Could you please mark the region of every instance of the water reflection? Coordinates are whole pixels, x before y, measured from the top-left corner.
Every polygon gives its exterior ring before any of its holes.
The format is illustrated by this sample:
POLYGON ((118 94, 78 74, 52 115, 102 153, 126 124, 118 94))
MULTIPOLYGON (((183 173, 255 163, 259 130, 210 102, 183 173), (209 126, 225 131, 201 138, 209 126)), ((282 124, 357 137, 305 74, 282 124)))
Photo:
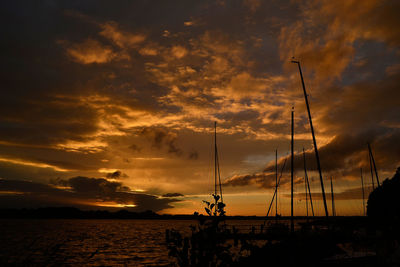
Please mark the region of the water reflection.
POLYGON ((0 265, 42 266, 51 265, 98 266, 169 266, 171 262, 165 243, 165 229, 173 227, 183 232, 190 231, 189 226, 195 221, 171 220, 58 220, 0 220, 0 265))

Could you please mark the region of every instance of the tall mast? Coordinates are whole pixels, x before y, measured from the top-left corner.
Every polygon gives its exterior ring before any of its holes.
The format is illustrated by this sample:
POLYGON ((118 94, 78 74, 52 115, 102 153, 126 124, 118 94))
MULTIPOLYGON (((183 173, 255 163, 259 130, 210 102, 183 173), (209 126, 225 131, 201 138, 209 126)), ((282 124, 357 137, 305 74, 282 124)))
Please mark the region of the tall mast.
MULTIPOLYGON (((267 216, 268 217, 272 207, 275 197, 277 193, 277 186, 274 191, 273 196, 270 203, 267 213, 266 217, 267 216)), ((280 175, 278 179, 278 188, 280 183, 280 182, 284 168, 285 168, 287 160, 287 157, 285 157, 285 159, 281 169, 280 175)))
POLYGON ((217 195, 217 146, 216 129, 217 123, 215 120, 214 125, 214 197, 215 201, 214 212, 215 217, 217 214, 217 207, 218 201, 216 197, 217 195))
POLYGON ((277 219, 278 213, 278 194, 277 196, 278 192, 278 172, 277 155, 277 148, 275 152, 276 160, 275 164, 276 178, 276 198, 275 202, 276 206, 275 204, 276 211, 275 215, 277 219))
POLYGON ((314 214, 312 198, 310 187, 307 171, 306 166, 306 161, 304 147, 303 148, 303 157, 304 165, 305 179, 307 184, 310 201, 312 214, 314 217, 314 214))
MULTIPOLYGON (((220 199, 221 201, 219 202, 223 202, 222 189, 220 173, 219 161, 217 144, 216 127, 217 123, 216 120, 214 125, 215 127, 214 135, 215 151, 215 157, 214 155, 215 161, 215 183, 215 195, 217 195, 218 191, 218 183, 219 185, 220 199), (218 178, 218 182, 217 180, 218 178)), ((215 205, 217 210, 217 202, 219 201, 216 201, 215 205)))
POLYGON ((291 118, 291 231, 293 234, 294 230, 294 226, 293 207, 293 176, 294 168, 293 164, 294 160, 294 147, 293 149, 294 143, 294 107, 292 107, 291 118))
POLYGON ((370 166, 371 179, 372 183, 372 188, 375 189, 374 180, 373 171, 372 162, 371 155, 369 152, 368 154, 370 166))
POLYGON ((302 73, 300 63, 301 62, 292 60, 291 62, 294 63, 298 64, 299 71, 301 79, 306 105, 308 113, 309 121, 312 135, 313 139, 313 142, 317 164, 320 179, 322 194, 324 205, 325 213, 328 218, 329 214, 328 216, 328 211, 325 193, 323 179, 321 169, 320 162, 317 145, 313 127, 309 104, 308 102, 308 98, 306 90, 302 73))
POLYGON ((377 184, 379 188, 380 187, 380 183, 379 180, 376 166, 374 158, 372 152, 370 145, 370 143, 366 143, 368 144, 369 153, 373 163, 375 174, 377 180, 377 184))
POLYGON ((219 163, 218 150, 217 151, 217 159, 218 175, 219 188, 220 192, 220 200, 222 201, 219 201, 223 203, 222 185, 221 183, 220 168, 219 163))
POLYGON ((308 221, 308 196, 307 183, 306 176, 304 177, 305 189, 306 205, 306 215, 308 221))
POLYGON ((216 127, 217 123, 215 120, 214 125, 214 157, 214 182, 215 187, 214 194, 217 195, 217 148, 216 127))
POLYGON ((336 215, 335 208, 334 198, 333 183, 333 177, 331 176, 331 193, 332 209, 332 216, 335 216, 336 215))
POLYGON ((363 210, 363 214, 365 217, 365 205, 364 192, 364 188, 363 175, 362 168, 360 168, 361 180, 362 190, 362 194, 363 210))

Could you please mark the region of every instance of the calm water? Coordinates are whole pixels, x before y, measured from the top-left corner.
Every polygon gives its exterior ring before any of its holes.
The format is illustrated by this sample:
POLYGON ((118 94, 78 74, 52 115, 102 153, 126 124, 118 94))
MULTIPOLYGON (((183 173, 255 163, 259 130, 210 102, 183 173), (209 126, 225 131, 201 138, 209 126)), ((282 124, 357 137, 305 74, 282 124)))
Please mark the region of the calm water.
MULTIPOLYGON (((125 266, 169 266, 173 265, 173 259, 168 257, 168 252, 165 242, 165 230, 173 228, 180 231, 186 235, 190 234, 190 225, 197 225, 197 221, 178 220, 63 220, 51 219, 53 220, 0 220, 0 266, 125 266)), ((263 221, 244 220, 240 221, 232 220, 226 223, 234 225, 240 230, 248 232, 253 224, 258 232, 263 221)))
POLYGON ((165 243, 165 229, 172 228, 189 233, 189 225, 197 224, 195 221, 173 220, 0 220, 0 266, 14 265, 21 266, 151 266, 168 266, 172 264, 165 243))

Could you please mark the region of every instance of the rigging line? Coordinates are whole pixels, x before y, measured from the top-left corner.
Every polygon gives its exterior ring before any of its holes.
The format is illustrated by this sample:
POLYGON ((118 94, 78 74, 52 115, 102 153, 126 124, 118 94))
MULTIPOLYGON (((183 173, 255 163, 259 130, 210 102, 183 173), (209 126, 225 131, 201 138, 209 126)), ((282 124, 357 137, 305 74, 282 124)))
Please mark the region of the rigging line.
POLYGON ((334 197, 333 182, 333 177, 332 175, 330 180, 331 184, 331 196, 332 212, 332 216, 336 216, 335 203, 334 197))
POLYGON ((292 105, 291 120, 291 233, 295 232, 294 231, 294 205, 293 201, 294 195, 294 108, 292 105))
POLYGON ((310 200, 311 207, 313 218, 314 216, 314 211, 312 199, 312 196, 310 188, 309 180, 307 172, 306 163, 306 161, 304 148, 303 146, 303 155, 304 165, 305 177, 308 189, 309 196, 310 200))
POLYGON ((214 146, 213 142, 214 140, 214 136, 211 136, 210 139, 208 153, 208 158, 207 156, 208 161, 207 168, 207 195, 208 193, 213 191, 212 181, 213 179, 213 164, 214 166, 213 159, 213 154, 214 146))
POLYGON ((314 209, 313 205, 312 196, 310 188, 309 177, 308 179, 308 175, 306 172, 306 180, 309 194, 311 209, 313 218, 315 216, 314 213, 314 209))
POLYGON ((375 188, 374 181, 373 170, 372 163, 371 154, 368 152, 369 161, 370 165, 370 169, 371 177, 373 191, 375 188))
MULTIPOLYGON (((282 165, 280 176, 278 180, 278 183, 276 187, 271 201, 269 207, 266 217, 268 217, 270 211, 273 203, 273 201, 276 195, 277 188, 279 187, 281 178, 283 173, 283 170, 286 164, 287 159, 286 157, 283 165, 283 167, 282 165)), ((265 222, 264 223, 265 225, 265 222)))
POLYGON ((307 188, 307 184, 306 177, 304 177, 305 190, 306 204, 306 215, 308 221, 308 199, 307 188))
POLYGON ((368 142, 368 147, 371 159, 372 159, 373 167, 374 167, 375 175, 377 180, 377 184, 379 188, 380 186, 380 184, 378 175, 376 166, 373 154, 372 155, 372 150, 370 145, 368 142))
POLYGON ((277 219, 278 213, 278 193, 277 189, 278 190, 277 186, 278 180, 278 173, 277 156, 277 148, 275 151, 275 175, 276 189, 277 193, 276 194, 275 205, 276 203, 275 208, 275 215, 277 219))
POLYGON ((222 189, 221 181, 220 172, 220 163, 219 165, 220 161, 219 163, 218 149, 216 152, 217 162, 218 173, 219 185, 221 198, 221 202, 223 202, 222 189))
POLYGON ((360 168, 361 179, 362 191, 362 195, 363 209, 363 213, 364 217, 366 215, 365 212, 365 205, 364 192, 364 188, 363 175, 362 168, 360 168))
MULTIPOLYGON (((214 195, 217 195, 217 144, 216 129, 217 123, 215 120, 214 125, 214 195)), ((217 204, 217 201, 215 201, 216 203, 214 204, 217 204)))
POLYGON ((311 113, 308 101, 308 97, 305 86, 302 72, 300 62, 292 59, 291 62, 297 64, 298 66, 299 72, 301 79, 305 101, 307 109, 310 127, 311 132, 313 140, 314 150, 316 158, 319 175, 324 206, 325 212, 325 216, 327 217, 329 216, 328 211, 325 193, 325 191, 322 173, 317 145, 312 120, 311 113))

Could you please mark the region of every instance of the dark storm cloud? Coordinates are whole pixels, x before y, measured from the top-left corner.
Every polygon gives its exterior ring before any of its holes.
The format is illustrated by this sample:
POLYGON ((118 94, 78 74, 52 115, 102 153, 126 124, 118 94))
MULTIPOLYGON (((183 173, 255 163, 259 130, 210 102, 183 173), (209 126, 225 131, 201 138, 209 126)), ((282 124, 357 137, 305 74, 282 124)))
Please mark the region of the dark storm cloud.
MULTIPOLYGON (((353 156, 358 156, 359 153, 366 151, 367 147, 367 142, 369 142, 372 135, 368 134, 361 135, 349 135, 337 136, 330 142, 324 146, 320 147, 319 149, 322 171, 328 172, 342 169, 348 164, 354 164, 354 169, 362 162, 354 162, 356 161, 349 162, 353 156)), ((310 150, 305 153, 306 159, 306 165, 308 170, 317 170, 317 168, 314 150, 310 150)), ((300 172, 304 171, 304 159, 302 153, 296 153, 294 159, 294 167, 295 171, 300 172)), ((271 163, 264 171, 271 171, 275 169, 275 165, 271 163)), ((281 168, 285 159, 281 159, 278 164, 278 168, 281 168)), ((287 165, 285 171, 289 171, 290 166, 287 165)), ((287 163, 290 162, 290 156, 287 156, 287 163)))
POLYGON ((115 204, 126 205, 134 204, 136 207, 129 207, 130 210, 137 211, 151 210, 158 211, 171 207, 169 204, 178 200, 166 198, 158 198, 157 196, 132 192, 129 188, 118 182, 111 182, 101 178, 76 177, 66 180, 61 179, 52 181, 57 184, 52 186, 30 181, 21 181, 0 179, 0 206, 3 208, 13 208, 57 206, 72 206, 96 209, 102 209, 102 202, 107 206, 111 202, 115 204), (57 188, 56 185, 66 186, 69 188, 57 188))
POLYGON ((120 171, 118 169, 117 171, 110 173, 109 172, 106 176, 107 178, 116 179, 128 178, 128 176, 120 171))
POLYGON ((1 191, 14 191, 24 193, 49 193, 58 192, 59 190, 48 185, 26 181, 8 180, 0 179, 0 187, 1 191))
MULTIPOLYGON (((334 199, 337 200, 354 200, 361 199, 363 198, 362 193, 362 188, 360 187, 361 188, 356 188, 348 189, 342 192, 336 193, 334 193, 334 199)), ((364 199, 368 199, 370 192, 372 192, 372 187, 366 187, 368 188, 364 188, 364 199)), ((321 200, 322 198, 322 194, 320 193, 312 193, 312 198, 316 200, 321 200)), ((305 194, 303 193, 298 193, 294 195, 296 198, 305 199, 305 194)), ((331 193, 326 193, 325 195, 327 199, 331 199, 332 198, 331 193)))
MULTIPOLYGON (((370 142, 372 147, 375 160, 379 171, 391 171, 398 163, 400 147, 396 141, 400 136, 399 130, 390 130, 383 128, 373 130, 356 135, 343 135, 337 136, 327 144, 319 148, 319 151, 323 176, 330 174, 348 175, 358 177, 360 168, 362 168, 366 171, 370 170, 370 165, 368 157, 368 152, 367 143, 370 142)), ((275 184, 275 175, 266 175, 275 171, 275 163, 271 162, 265 169, 263 173, 233 176, 227 179, 224 184, 234 186, 245 186, 253 184, 265 188, 272 188, 275 184)), ((296 153, 294 157, 294 170, 296 174, 302 177, 304 176, 304 159, 302 153, 296 153)), ((317 167, 314 150, 310 150, 305 153, 306 161, 306 166, 308 171, 317 171, 317 167)), ((286 156, 286 164, 284 157, 278 161, 278 170, 281 170, 285 163, 283 171, 286 174, 290 172, 290 156, 286 156)), ((287 176, 283 176, 281 182, 282 185, 288 182, 287 176)))
MULTIPOLYGON (((257 174, 241 175, 236 175, 225 180, 223 183, 224 186, 241 186, 256 185, 263 188, 274 188, 275 186, 275 174, 259 173, 255 173, 257 174)), ((282 179, 281 184, 285 183, 282 179)))
MULTIPOLYGON (((0 138, 4 141, 12 143, 30 145, 47 145, 61 143, 70 140, 82 141, 87 140, 85 136, 95 133, 97 129, 96 125, 98 120, 96 112, 83 103, 79 103, 78 98, 74 101, 55 97, 46 97, 42 96, 41 98, 21 96, 17 99, 13 97, 9 97, 3 91, 3 96, 2 100, 7 104, 2 104, 0 108, 1 113, 0 138)), ((11 94, 12 91, 7 91, 11 94)))
POLYGON ((179 193, 167 193, 161 196, 164 197, 180 197, 185 196, 183 194, 179 193))
POLYGON ((177 136, 175 133, 167 131, 166 129, 160 128, 144 128, 139 134, 144 136, 150 140, 153 147, 159 149, 166 149, 168 153, 174 154, 178 156, 182 155, 183 152, 181 148, 178 147, 176 143, 177 141, 177 136))

